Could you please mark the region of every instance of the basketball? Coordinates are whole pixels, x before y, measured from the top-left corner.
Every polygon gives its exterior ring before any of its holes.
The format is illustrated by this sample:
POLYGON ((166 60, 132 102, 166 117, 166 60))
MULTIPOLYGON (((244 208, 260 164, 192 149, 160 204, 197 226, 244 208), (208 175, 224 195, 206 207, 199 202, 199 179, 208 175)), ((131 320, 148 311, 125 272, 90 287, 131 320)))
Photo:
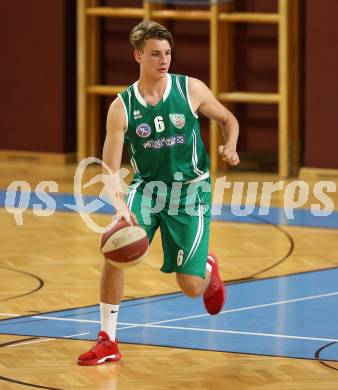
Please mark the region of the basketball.
POLYGON ((107 261, 114 266, 120 268, 128 268, 137 265, 143 258, 147 252, 149 245, 148 239, 145 230, 137 224, 130 225, 125 219, 121 219, 112 225, 110 225, 102 235, 100 247, 102 253, 107 261))

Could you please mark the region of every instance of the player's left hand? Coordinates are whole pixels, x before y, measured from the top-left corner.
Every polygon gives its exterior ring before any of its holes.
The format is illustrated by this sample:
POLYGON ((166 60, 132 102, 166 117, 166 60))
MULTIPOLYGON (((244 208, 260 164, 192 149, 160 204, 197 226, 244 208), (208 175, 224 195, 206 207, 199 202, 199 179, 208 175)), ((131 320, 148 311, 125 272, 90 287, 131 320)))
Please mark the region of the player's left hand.
POLYGON ((228 145, 219 145, 218 150, 219 153, 222 159, 222 160, 227 162, 231 165, 235 165, 239 164, 240 160, 235 147, 228 145))

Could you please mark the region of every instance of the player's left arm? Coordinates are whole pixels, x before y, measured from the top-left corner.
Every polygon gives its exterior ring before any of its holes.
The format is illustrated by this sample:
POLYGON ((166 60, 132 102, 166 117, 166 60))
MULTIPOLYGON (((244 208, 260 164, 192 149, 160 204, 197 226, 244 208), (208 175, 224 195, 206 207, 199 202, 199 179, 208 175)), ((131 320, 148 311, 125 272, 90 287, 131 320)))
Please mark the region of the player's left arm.
POLYGON ((198 111, 210 119, 217 121, 221 127, 225 143, 223 145, 219 145, 218 151, 224 161, 226 161, 232 165, 237 165, 240 161, 236 150, 239 131, 239 125, 237 120, 234 115, 217 100, 210 89, 201 81, 197 79, 189 77, 189 92, 192 108, 196 112, 198 111))

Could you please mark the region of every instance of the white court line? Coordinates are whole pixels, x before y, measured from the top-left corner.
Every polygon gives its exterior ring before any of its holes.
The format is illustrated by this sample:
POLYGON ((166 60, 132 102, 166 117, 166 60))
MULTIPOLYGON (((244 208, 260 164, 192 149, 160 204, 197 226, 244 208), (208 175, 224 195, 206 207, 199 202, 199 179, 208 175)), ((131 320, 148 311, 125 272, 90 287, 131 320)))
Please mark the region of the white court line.
MULTIPOLYGON (((293 339, 308 340, 317 341, 321 341, 338 342, 338 339, 324 338, 297 336, 279 334, 263 333, 252 332, 236 331, 224 330, 214 329, 196 328, 186 327, 170 326, 158 325, 144 324, 140 324, 141 327, 159 328, 177 330, 197 331, 202 332, 220 333, 233 334, 250 335, 266 337, 286 338, 293 339)), ((120 330, 123 328, 119 329, 120 330)))
MULTIPOLYGON (((144 327, 170 329, 185 330, 208 332, 225 333, 261 336, 284 338, 299 339, 319 341, 330 341, 338 342, 338 340, 334 339, 319 338, 298 336, 292 336, 275 334, 250 332, 234 331, 199 328, 195 328, 171 326, 162 326, 158 324, 202 317, 209 316, 209 314, 203 314, 191 316, 183 317, 143 324, 117 322, 120 325, 127 325, 117 330, 121 330, 139 327, 144 327)), ((331 296, 338 295, 338 292, 329 293, 299 298, 252 306, 222 311, 218 314, 224 314, 232 312, 236 312, 272 306, 283 304, 309 300, 331 296)), ((58 317, 36 316, 32 316, 31 318, 55 320, 60 321, 68 321, 88 323, 100 323, 100 321, 75 319, 58 317)))
POLYGON ((84 332, 86 333, 81 333, 65 336, 62 337, 64 338, 68 338, 80 336, 87 335, 91 333, 89 332, 84 332))
POLYGON ((52 338, 46 338, 48 339, 33 340, 35 341, 24 342, 10 345, 4 348, 10 348, 24 345, 29 344, 37 343, 51 340, 55 340, 52 338))
POLYGON ((100 321, 94 320, 89 320, 75 319, 58 317, 40 316, 33 316, 30 318, 39 319, 49 320, 62 321, 78 322, 95 323, 100 323, 100 321))
MULTIPOLYGON (((308 300, 330 296, 338 295, 338 292, 334 292, 330 293, 300 298, 293 299, 270 303, 240 308, 221 311, 218 315, 234 312, 238 312, 265 307, 274 306, 282 304, 291 303, 308 300)), ((160 321, 148 323, 147 325, 153 325, 172 322, 189 319, 199 318, 209 316, 209 313, 204 314, 191 316, 181 317, 160 321)), ((127 327, 119 328, 119 330, 131 328, 136 326, 127 327)))
MULTIPOLYGON (((56 340, 60 340, 61 339, 49 338, 45 338, 47 339, 42 339, 31 341, 14 344, 8 346, 5 348, 10 348, 25 345, 30 344, 43 342, 48 341, 56 340)), ((90 334, 91 333, 87 332, 85 333, 81 333, 73 335, 64 336, 61 338, 67 338, 79 336, 90 334)))
MULTIPOLYGON (((237 312, 266 307, 279 305, 284 304, 297 302, 326 297, 338 295, 338 291, 324 294, 316 295, 305 297, 281 301, 258 305, 251 306, 240 308, 221 311, 219 314, 224 314, 233 312, 237 312)), ((132 324, 128 323, 118 322, 118 324, 122 325, 126 325, 132 327, 148 325, 152 325, 183 320, 204 317, 209 316, 208 312, 203 314, 183 317, 153 322, 146 324, 132 324)), ((101 323, 97 320, 92 320, 76 319, 59 317, 41 316, 30 316, 30 318, 42 319, 60 321, 80 322, 85 323, 101 323)), ((21 315, 16 314, 0 313, 0 315, 17 317, 21 315)), ((126 328, 119 328, 122 329, 128 329, 126 328)))
MULTIPOLYGON (((78 322, 83 323, 99 323, 102 322, 98 320, 94 320, 76 319, 59 317, 43 316, 26 316, 23 318, 30 318, 47 320, 62 321, 78 322)), ((16 314, 0 313, 0 317, 2 314, 3 316, 20 317, 21 315, 16 314)), ((117 323, 121 325, 134 326, 134 324, 121 322, 117 323)), ((72 337, 70 336, 65 336, 68 337, 72 337)), ((1 321, 0 324, 1 326, 1 321)))

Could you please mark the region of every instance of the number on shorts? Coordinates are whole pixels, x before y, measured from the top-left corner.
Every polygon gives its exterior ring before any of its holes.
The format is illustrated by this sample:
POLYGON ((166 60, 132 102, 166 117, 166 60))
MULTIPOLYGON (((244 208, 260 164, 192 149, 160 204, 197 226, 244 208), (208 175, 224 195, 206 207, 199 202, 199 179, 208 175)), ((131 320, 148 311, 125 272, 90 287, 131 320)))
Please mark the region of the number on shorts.
POLYGON ((179 250, 177 256, 177 265, 180 266, 181 266, 183 262, 184 252, 183 250, 179 250))

